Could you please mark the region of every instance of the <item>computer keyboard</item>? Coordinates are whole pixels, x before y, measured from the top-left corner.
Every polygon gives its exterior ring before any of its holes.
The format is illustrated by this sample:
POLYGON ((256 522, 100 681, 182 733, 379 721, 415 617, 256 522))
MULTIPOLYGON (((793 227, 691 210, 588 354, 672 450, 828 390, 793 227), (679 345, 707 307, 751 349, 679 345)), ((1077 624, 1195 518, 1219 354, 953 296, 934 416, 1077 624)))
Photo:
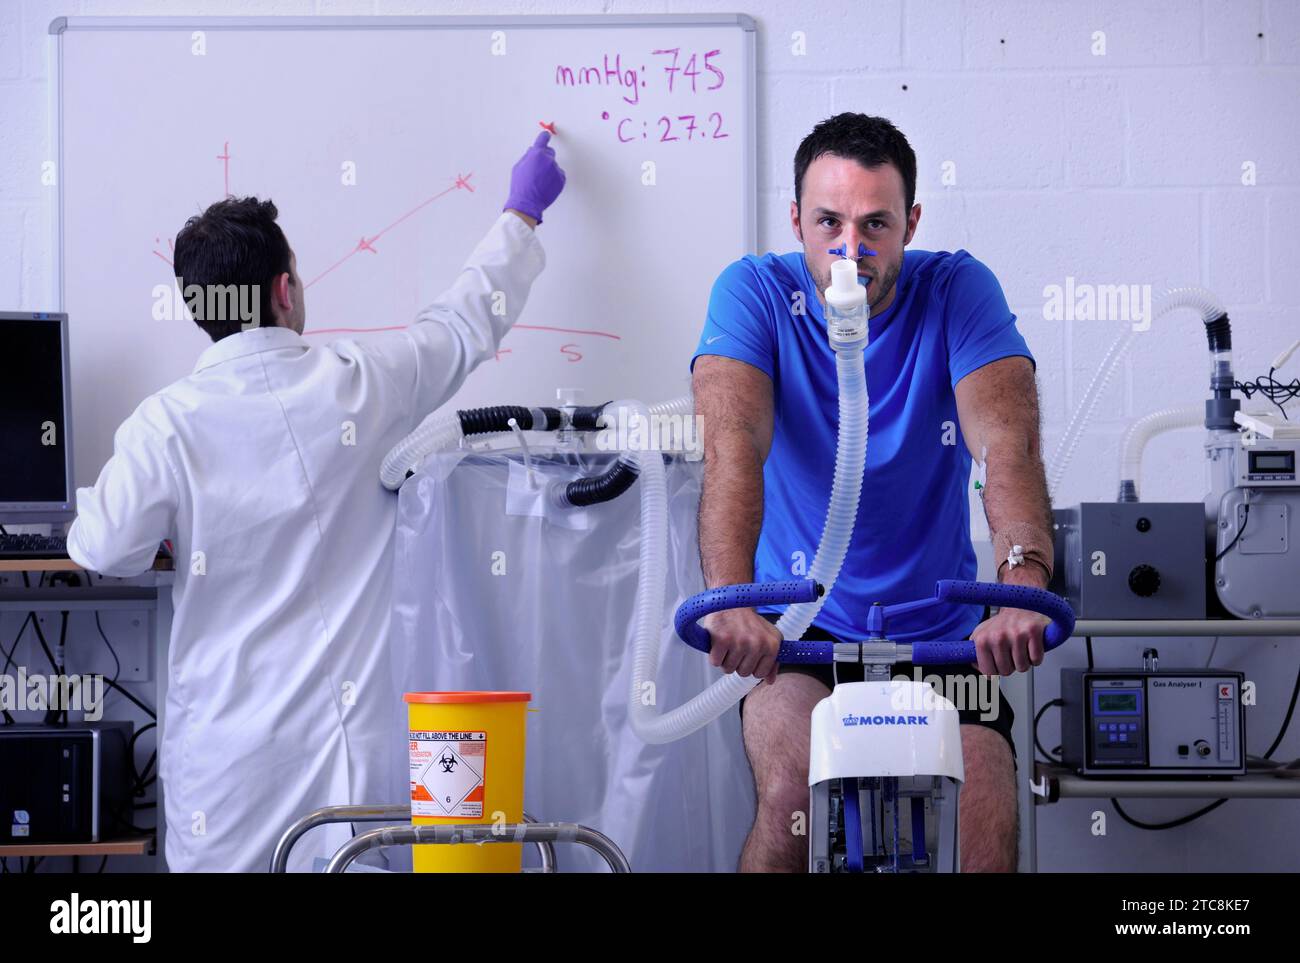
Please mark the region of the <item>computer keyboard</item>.
POLYGON ((0 534, 0 559, 25 559, 68 558, 66 539, 63 535, 42 535, 25 533, 0 534))

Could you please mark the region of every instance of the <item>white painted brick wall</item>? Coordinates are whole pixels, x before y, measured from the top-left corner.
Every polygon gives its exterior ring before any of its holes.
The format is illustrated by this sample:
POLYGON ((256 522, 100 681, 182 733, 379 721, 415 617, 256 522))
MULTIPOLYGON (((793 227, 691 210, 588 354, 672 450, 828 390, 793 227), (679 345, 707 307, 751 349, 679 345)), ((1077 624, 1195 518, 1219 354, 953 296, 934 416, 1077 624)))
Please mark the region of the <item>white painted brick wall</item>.
MULTIPOLYGON (((854 4, 799 0, 270 0, 0 0, 0 305, 36 309, 50 306, 50 197, 39 181, 47 146, 47 25, 56 15, 265 14, 494 14, 747 12, 759 20, 759 222, 761 247, 788 250, 793 244, 788 221, 793 150, 812 124, 839 109, 887 115, 907 133, 919 155, 918 200, 925 206, 917 246, 969 250, 994 268, 1038 360, 1048 452, 1120 324, 1043 319, 1043 288, 1072 276, 1082 284, 1207 285, 1226 301, 1234 318, 1239 376, 1263 374, 1269 359, 1300 332, 1300 135, 1300 3, 1295 0, 860 0, 854 4), (956 164, 956 184, 940 181, 944 161, 956 164), (1256 186, 1242 185, 1244 162, 1255 164, 1256 186), (806 56, 794 55, 796 33, 806 42, 806 56)), ((1204 394, 1205 350, 1195 319, 1184 314, 1144 336, 1103 399, 1102 414, 1081 446, 1058 502, 1112 498, 1119 441, 1129 419, 1160 406, 1198 401, 1204 394)), ((1110 843, 1060 821, 1058 838, 1080 840, 1057 863, 1124 869, 1129 845, 1150 858, 1149 868, 1208 867, 1189 847, 1141 838, 1122 826, 1110 843)), ((1144 490, 1153 497, 1188 500, 1202 495, 1202 463, 1192 435, 1181 435, 1154 444, 1144 490)), ((1239 830, 1250 803, 1214 814, 1246 866, 1239 830)), ((1272 869, 1269 844, 1257 839, 1250 854, 1272 869)), ((1294 656, 1279 655, 1282 676, 1294 670, 1294 656)), ((1271 825, 1295 825, 1279 815, 1271 825)))

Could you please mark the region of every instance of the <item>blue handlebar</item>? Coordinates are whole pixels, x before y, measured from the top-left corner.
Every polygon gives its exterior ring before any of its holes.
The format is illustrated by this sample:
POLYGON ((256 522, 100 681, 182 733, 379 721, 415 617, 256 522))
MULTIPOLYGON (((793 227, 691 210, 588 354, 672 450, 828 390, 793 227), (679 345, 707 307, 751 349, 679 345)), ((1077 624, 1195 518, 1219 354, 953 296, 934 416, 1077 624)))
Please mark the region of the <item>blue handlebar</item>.
MULTIPOLYGON (((698 620, 713 612, 729 609, 813 601, 823 593, 823 586, 811 579, 763 583, 745 583, 723 586, 700 593, 686 600, 676 611, 674 621, 677 635, 690 646, 707 654, 711 647, 710 632, 697 624, 698 620)), ((778 658, 779 662, 812 664, 833 662, 833 643, 818 641, 787 641, 782 642, 778 658)))
MULTIPOLYGON (((1066 641, 1074 631, 1075 615, 1067 601, 1051 592, 1028 586, 946 579, 938 581, 934 598, 883 608, 886 615, 892 608, 911 610, 928 605, 946 604, 975 604, 1031 610, 1047 616, 1052 620, 1044 632, 1045 650, 1051 650, 1066 641)), ((719 587, 693 596, 679 606, 674 621, 677 634, 690 646, 707 654, 712 644, 708 631, 697 624, 698 620, 713 612, 729 609, 813 601, 824 592, 823 586, 811 579, 766 583, 746 583, 719 587)), ((976 662, 975 644, 968 640, 916 642, 912 644, 912 663, 918 665, 976 662)), ((834 643, 827 641, 801 641, 783 640, 777 659, 780 663, 829 664, 834 661, 834 643)))
MULTIPOLYGON (((1073 610, 1067 601, 1052 592, 1028 586, 947 579, 938 581, 936 588, 936 600, 954 604, 977 604, 1031 610, 1047 616, 1052 620, 1044 631, 1044 647, 1047 652, 1066 641, 1073 633, 1075 618, 1073 610)), ((927 665, 976 662, 975 644, 968 640, 915 642, 912 646, 912 664, 927 665)))

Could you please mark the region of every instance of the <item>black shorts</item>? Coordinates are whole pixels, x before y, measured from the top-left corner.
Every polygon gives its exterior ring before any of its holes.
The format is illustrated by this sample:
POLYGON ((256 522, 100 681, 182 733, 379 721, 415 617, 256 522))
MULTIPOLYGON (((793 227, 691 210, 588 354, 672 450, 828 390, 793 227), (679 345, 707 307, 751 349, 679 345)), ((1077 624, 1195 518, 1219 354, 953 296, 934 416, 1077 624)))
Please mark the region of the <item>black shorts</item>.
MULTIPOLYGON (((1018 765, 1013 733, 1014 713, 998 682, 998 677, 985 677, 971 664, 953 664, 914 666, 909 661, 894 664, 890 676, 924 680, 935 675, 943 680, 944 690, 938 690, 960 706, 971 701, 964 696, 976 693, 975 704, 958 709, 960 724, 979 725, 997 731, 1007 742, 1013 755, 1013 765, 1018 765), (996 703, 992 698, 986 686, 994 686, 996 703), (953 692, 962 693, 963 699, 953 699, 953 692)), ((837 682, 859 682, 864 680, 865 668, 861 663, 837 663, 833 665, 819 664, 781 664, 778 672, 799 672, 816 678, 830 690, 837 682)), ((803 636, 804 641, 844 641, 813 624, 803 636)), ((763 617, 774 623, 779 619, 779 613, 759 612, 763 617)), ((991 611, 986 607, 981 621, 988 620, 991 611)), ((741 706, 742 717, 744 704, 742 699, 741 706)))

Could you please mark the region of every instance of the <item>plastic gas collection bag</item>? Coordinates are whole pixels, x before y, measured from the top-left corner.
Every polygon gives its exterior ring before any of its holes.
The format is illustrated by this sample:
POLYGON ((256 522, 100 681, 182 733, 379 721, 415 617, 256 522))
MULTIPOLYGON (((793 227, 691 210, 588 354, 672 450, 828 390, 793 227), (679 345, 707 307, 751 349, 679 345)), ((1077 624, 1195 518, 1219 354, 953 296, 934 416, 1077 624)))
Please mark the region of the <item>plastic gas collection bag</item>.
MULTIPOLYGON (((612 501, 576 509, 555 507, 545 495, 549 485, 598 474, 612 466, 615 454, 533 449, 530 472, 520 451, 435 453, 400 489, 396 544, 392 644, 398 691, 511 690, 532 692, 527 733, 525 808, 537 820, 580 823, 606 834, 624 851, 634 871, 734 871, 755 811, 754 791, 736 709, 683 740, 663 746, 646 745, 633 733, 627 718, 640 542, 640 492, 637 484, 612 501)), ((657 705, 671 709, 702 691, 721 674, 704 656, 675 638, 671 616, 681 600, 703 589, 696 534, 702 464, 674 456, 666 463, 669 539, 657 705)), ((604 870, 604 862, 582 846, 556 845, 557 867, 562 871, 604 870)))

